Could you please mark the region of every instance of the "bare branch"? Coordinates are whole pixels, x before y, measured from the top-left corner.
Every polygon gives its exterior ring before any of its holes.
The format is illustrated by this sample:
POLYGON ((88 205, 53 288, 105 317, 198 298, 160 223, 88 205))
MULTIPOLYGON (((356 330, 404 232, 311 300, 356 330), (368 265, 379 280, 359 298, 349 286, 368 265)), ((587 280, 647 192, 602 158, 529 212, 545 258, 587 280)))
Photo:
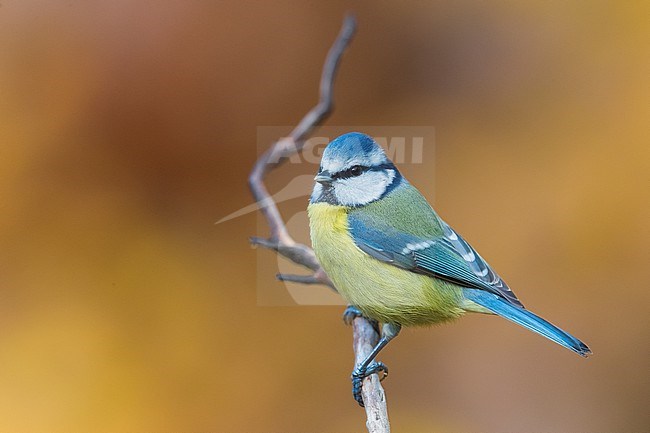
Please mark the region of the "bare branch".
MULTIPOLYGON (((329 51, 324 64, 321 77, 319 102, 303 118, 288 136, 278 141, 259 157, 248 179, 250 189, 257 203, 264 203, 260 208, 270 228, 270 235, 268 239, 256 237, 250 239, 251 244, 273 250, 297 264, 304 266, 312 271, 313 275, 290 275, 278 274, 277 279, 305 284, 323 284, 337 290, 318 262, 312 249, 305 245, 296 242, 290 235, 275 202, 270 195, 264 183, 266 175, 286 161, 288 157, 302 150, 306 139, 332 112, 334 104, 333 89, 335 79, 342 56, 352 39, 356 30, 356 21, 352 15, 347 15, 337 38, 329 51)), ((370 433, 386 433, 390 431, 384 392, 377 375, 373 374, 364 380, 363 395, 367 416, 366 425, 370 433)), ((367 357, 378 340, 378 336, 371 323, 362 316, 353 320, 353 334, 355 357, 355 362, 358 363, 367 357)))
POLYGON ((328 284, 322 280, 323 279, 318 278, 314 275, 304 275, 282 274, 277 274, 276 276, 278 280, 283 281, 294 282, 304 284, 328 284))
MULTIPOLYGON (((313 250, 305 245, 294 242, 292 238, 288 238, 293 242, 287 243, 279 240, 275 240, 256 237, 251 237, 250 241, 253 245, 257 245, 274 250, 283 256, 298 264, 302 265, 315 272, 321 268, 313 252, 313 250)), ((280 223, 284 228, 284 223, 280 219, 280 223)))
MULTIPOLYGON (((380 382, 379 375, 375 373, 365 378, 363 382, 362 393, 367 420, 366 424, 367 428, 370 433, 381 433, 390 431, 385 394, 380 382)), ((361 363, 379 341, 379 336, 372 325, 362 317, 356 317, 353 321, 353 346, 355 354, 355 364, 361 363)))

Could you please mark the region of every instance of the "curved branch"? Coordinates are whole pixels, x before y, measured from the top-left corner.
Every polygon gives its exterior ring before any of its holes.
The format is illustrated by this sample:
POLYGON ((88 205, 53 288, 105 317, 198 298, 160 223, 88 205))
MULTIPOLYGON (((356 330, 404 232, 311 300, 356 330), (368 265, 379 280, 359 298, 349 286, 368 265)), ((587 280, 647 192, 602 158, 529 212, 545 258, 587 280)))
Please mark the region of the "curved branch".
MULTIPOLYGON (((278 274, 278 279, 306 284, 324 284, 335 290, 334 286, 318 262, 312 249, 295 241, 290 235, 282 218, 276 204, 270 195, 264 183, 266 175, 286 161, 288 157, 302 150, 306 139, 332 112, 334 104, 333 92, 334 82, 343 53, 349 45, 356 30, 356 21, 352 15, 347 15, 337 38, 329 51, 324 64, 321 77, 319 102, 307 113, 289 135, 275 143, 259 157, 248 179, 249 186, 257 204, 264 203, 260 208, 270 229, 269 239, 256 237, 250 239, 251 244, 273 250, 297 264, 304 266, 313 272, 311 275, 288 275, 278 274)), ((389 433, 389 427, 385 397, 378 375, 374 374, 364 380, 363 395, 367 416, 366 426, 371 433, 389 433)), ((353 338, 356 364, 364 359, 371 351, 378 340, 378 336, 371 323, 362 317, 353 320, 353 338)))

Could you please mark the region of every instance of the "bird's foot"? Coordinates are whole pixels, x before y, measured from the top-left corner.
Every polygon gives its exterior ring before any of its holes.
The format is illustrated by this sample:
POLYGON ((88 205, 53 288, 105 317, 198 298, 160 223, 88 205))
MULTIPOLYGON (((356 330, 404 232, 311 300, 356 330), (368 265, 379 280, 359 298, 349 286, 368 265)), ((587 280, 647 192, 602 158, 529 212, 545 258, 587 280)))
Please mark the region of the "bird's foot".
POLYGON ((353 305, 348 305, 344 312, 342 317, 345 324, 351 326, 353 322, 354 319, 358 317, 363 317, 363 314, 359 308, 353 305))
POLYGON ((344 312, 342 317, 345 324, 349 326, 353 324, 354 319, 358 317, 362 317, 366 319, 372 326, 377 333, 379 333, 379 325, 377 321, 373 319, 369 318, 363 314, 361 310, 357 307, 352 305, 348 305, 344 312))
POLYGON ((365 369, 360 366, 356 367, 351 375, 353 396, 360 406, 364 408, 364 404, 362 396, 362 387, 364 378, 376 373, 380 375, 380 381, 388 376, 388 367, 381 362, 371 362, 365 369))

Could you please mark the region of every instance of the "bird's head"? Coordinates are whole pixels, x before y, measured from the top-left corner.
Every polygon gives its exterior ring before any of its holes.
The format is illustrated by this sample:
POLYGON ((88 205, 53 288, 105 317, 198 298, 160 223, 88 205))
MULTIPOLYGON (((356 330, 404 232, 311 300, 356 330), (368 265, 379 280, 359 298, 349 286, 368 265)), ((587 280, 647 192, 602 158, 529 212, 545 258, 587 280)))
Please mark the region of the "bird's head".
POLYGON ((388 159, 383 150, 372 138, 362 133, 354 132, 342 135, 330 142, 324 151, 318 173, 315 178, 316 183, 311 196, 310 203, 325 202, 335 205, 340 205, 354 207, 366 205, 381 198, 399 183, 401 179, 400 173, 392 162, 388 159))

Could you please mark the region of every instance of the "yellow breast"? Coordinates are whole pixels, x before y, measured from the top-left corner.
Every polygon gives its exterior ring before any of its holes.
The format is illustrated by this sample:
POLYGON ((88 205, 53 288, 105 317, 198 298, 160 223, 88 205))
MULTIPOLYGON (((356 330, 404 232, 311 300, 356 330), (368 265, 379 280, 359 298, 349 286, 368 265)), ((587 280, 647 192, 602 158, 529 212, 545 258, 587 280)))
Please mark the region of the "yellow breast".
POLYGON ((348 208, 341 206, 336 206, 325 203, 315 203, 308 206, 312 244, 317 257, 326 272, 347 302, 360 308, 367 316, 383 322, 394 322, 406 325, 417 325, 437 323, 456 318, 463 314, 463 310, 459 307, 459 301, 462 297, 459 287, 430 277, 405 270, 380 261, 368 255, 358 248, 349 233, 347 220, 348 208))

